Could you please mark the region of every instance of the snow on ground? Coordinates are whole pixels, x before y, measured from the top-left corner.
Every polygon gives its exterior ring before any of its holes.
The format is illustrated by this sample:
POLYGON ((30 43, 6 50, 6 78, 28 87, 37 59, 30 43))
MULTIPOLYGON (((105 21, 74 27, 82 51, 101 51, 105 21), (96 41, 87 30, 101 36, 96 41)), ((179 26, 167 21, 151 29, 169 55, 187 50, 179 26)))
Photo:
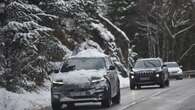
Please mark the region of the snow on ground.
POLYGON ((117 76, 119 76, 120 84, 120 88, 125 88, 129 87, 129 78, 127 78, 129 77, 125 78, 120 75, 117 76))
MULTIPOLYGON (((8 91, 2 88, 0 88, 0 110, 39 110, 46 107, 51 106, 50 91, 49 87, 47 88, 43 88, 41 89, 37 92, 31 92, 33 93, 26 92, 23 94, 19 94, 11 92, 8 91)), ((123 78, 123 77, 119 75, 120 82, 120 86, 121 88, 125 88, 129 87, 129 79, 127 78, 123 78)))
POLYGON ((28 92, 22 93, 24 94, 19 94, 11 92, 8 91, 2 88, 0 88, 0 110, 36 110, 40 109, 44 107, 50 106, 50 93, 48 88, 41 89, 37 92, 31 92, 33 93, 28 92))

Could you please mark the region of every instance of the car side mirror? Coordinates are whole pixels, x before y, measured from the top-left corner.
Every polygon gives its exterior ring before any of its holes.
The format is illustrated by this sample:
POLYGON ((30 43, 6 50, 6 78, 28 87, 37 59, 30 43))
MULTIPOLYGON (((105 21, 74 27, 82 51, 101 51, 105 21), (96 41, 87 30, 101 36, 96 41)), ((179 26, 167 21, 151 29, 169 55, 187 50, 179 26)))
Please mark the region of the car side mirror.
POLYGON ((129 67, 130 71, 133 71, 133 67, 129 66, 131 67, 129 67))
POLYGON ((109 70, 115 70, 116 69, 115 66, 111 66, 110 65, 109 70))
POLYGON ((55 74, 60 72, 58 71, 60 70, 53 70, 53 74, 54 72, 55 74))
POLYGON ((163 64, 162 67, 163 68, 167 67, 167 65, 163 64))
POLYGON ((183 68, 182 64, 181 66, 178 67, 183 68))
POLYGON ((62 68, 61 72, 68 72, 74 70, 75 70, 75 65, 70 65, 72 66, 69 66, 62 68))

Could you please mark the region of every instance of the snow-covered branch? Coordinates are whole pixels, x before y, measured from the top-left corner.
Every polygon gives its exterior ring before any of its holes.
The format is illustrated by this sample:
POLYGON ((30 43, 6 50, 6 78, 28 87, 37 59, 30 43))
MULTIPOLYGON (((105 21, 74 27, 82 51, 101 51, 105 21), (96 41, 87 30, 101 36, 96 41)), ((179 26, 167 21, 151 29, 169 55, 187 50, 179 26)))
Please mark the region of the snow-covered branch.
POLYGON ((99 16, 98 14, 99 18, 105 22, 110 26, 117 32, 122 36, 123 36, 124 40, 128 41, 129 43, 130 41, 126 34, 119 28, 111 22, 111 21, 99 14, 99 16))

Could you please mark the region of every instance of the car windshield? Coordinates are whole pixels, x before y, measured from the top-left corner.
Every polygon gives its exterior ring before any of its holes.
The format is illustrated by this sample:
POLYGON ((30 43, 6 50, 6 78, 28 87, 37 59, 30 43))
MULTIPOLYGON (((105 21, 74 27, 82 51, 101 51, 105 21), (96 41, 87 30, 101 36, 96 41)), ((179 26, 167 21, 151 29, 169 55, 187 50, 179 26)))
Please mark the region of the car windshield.
POLYGON ((105 63, 104 58, 71 58, 70 61, 69 59, 67 64, 66 62, 63 66, 61 71, 64 72, 70 71, 73 70, 92 70, 96 69, 94 70, 104 69, 105 67, 105 63))
POLYGON ((176 63, 166 63, 167 67, 178 67, 180 66, 176 63))
POLYGON ((136 62, 134 68, 149 68, 160 67, 161 65, 160 61, 158 60, 140 60, 136 62))

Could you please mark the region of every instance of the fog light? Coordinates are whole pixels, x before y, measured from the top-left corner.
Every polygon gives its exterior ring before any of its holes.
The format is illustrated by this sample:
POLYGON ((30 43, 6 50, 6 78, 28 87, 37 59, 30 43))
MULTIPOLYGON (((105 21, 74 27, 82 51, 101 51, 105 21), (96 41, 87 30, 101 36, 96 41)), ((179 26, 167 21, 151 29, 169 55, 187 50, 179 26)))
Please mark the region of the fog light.
POLYGON ((131 75, 131 79, 134 79, 136 77, 132 76, 131 75))
POLYGON ((156 77, 159 77, 161 75, 157 74, 156 73, 156 77))

